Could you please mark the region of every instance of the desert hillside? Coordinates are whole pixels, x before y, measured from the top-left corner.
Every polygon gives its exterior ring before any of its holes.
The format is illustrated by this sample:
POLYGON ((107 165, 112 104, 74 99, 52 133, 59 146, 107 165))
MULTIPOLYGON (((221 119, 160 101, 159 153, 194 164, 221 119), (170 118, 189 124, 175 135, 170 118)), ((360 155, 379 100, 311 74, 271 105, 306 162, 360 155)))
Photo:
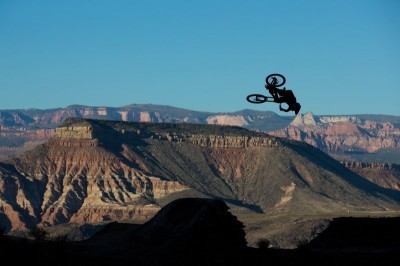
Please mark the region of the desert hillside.
POLYGON ((194 124, 143 123, 79 119, 68 119, 56 131, 55 135, 48 141, 27 152, 0 165, 0 222, 14 231, 38 224, 51 225, 69 222, 89 223, 119 220, 139 221, 149 219, 164 205, 176 198, 189 196, 220 198, 232 205, 259 213, 321 213, 363 211, 386 211, 399 210, 399 193, 390 189, 380 187, 353 172, 318 149, 305 143, 271 136, 264 133, 257 133, 240 127, 194 124))

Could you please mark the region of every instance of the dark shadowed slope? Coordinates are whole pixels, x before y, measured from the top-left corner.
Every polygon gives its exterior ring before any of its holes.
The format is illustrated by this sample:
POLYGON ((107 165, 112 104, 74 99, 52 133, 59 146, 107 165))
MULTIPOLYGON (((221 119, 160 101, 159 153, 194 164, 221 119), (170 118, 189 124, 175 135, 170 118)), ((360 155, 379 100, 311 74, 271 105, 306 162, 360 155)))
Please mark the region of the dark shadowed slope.
POLYGON ((244 238, 243 225, 229 212, 225 203, 221 200, 199 199, 188 198, 172 202, 165 207, 152 219, 143 225, 113 223, 109 224, 92 238, 86 241, 77 242, 53 241, 35 241, 0 235, 0 256, 3 261, 11 261, 15 264, 66 265, 205 265, 336 265, 396 265, 398 257, 400 234, 398 228, 399 218, 376 219, 358 218, 335 219, 328 228, 309 244, 304 243, 294 250, 255 248, 246 247, 246 242, 244 238))
POLYGON ((357 218, 348 217, 344 218, 337 218, 332 221, 327 229, 310 242, 308 246, 317 249, 327 249, 338 250, 357 249, 360 251, 369 251, 377 249, 400 249, 400 230, 399 226, 400 222, 400 217, 384 218, 357 218))

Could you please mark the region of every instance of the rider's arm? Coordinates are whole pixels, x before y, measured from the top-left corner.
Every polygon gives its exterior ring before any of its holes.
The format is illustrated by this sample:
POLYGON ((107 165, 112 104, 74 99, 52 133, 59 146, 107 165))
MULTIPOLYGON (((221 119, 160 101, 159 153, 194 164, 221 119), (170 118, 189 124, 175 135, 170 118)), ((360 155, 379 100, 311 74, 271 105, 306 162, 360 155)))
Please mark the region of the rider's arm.
POLYGON ((265 87, 269 92, 274 99, 277 99, 278 97, 277 88, 268 84, 266 84, 265 87))
POLYGON ((284 89, 280 89, 276 88, 276 93, 277 91, 278 95, 282 97, 285 93, 286 89, 286 87, 282 88, 284 89))

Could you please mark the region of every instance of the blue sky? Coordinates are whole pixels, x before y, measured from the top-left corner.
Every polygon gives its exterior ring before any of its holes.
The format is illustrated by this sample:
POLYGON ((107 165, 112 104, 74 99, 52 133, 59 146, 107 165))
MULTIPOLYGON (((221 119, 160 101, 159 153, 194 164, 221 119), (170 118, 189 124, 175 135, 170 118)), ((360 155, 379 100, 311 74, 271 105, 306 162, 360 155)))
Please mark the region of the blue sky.
POLYGON ((149 103, 175 106, 199 111, 228 112, 245 109, 268 110, 281 114, 276 104, 253 105, 244 99, 250 93, 265 93, 264 80, 269 73, 281 73, 287 77, 286 87, 293 90, 302 107, 301 113, 310 112, 317 114, 379 114, 400 115, 400 15, 400 1, 394 0, 303 0, 263 1, 207 0, 129 1, 73 0, 55 1, 25 0, 0 0, 0 109, 35 108, 54 108, 77 104, 93 106, 118 106, 149 103))

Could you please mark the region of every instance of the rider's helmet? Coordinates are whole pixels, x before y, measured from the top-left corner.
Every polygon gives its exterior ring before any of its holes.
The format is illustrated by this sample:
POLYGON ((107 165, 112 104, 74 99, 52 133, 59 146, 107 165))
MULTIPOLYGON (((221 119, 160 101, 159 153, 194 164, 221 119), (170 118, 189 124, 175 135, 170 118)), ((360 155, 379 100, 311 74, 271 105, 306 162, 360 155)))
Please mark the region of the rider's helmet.
POLYGON ((274 85, 278 83, 278 81, 276 77, 271 77, 272 81, 271 82, 272 85, 274 85))

